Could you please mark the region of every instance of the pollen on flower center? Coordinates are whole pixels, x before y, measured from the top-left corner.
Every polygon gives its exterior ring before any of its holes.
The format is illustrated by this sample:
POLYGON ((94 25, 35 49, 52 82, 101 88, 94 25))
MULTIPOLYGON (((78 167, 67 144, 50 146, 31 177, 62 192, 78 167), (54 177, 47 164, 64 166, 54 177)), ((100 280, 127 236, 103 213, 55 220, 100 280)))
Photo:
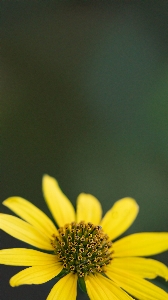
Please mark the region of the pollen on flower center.
POLYGON ((58 255, 59 261, 63 263, 63 267, 67 272, 71 272, 76 273, 80 277, 84 277, 85 275, 90 273, 94 274, 99 271, 100 273, 105 271, 105 266, 109 264, 112 259, 112 243, 109 239, 108 235, 104 233, 100 226, 96 226, 91 223, 86 223, 82 221, 78 223, 73 222, 62 227, 58 229, 59 235, 54 237, 54 241, 53 239, 52 244, 55 254, 58 255))

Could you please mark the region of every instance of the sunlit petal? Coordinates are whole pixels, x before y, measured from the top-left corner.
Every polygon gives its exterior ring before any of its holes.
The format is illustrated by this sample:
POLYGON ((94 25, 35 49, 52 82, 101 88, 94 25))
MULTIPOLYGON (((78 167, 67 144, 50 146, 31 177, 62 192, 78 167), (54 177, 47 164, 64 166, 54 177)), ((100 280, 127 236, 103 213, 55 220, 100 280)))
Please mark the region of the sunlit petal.
POLYGON ((11 197, 7 199, 2 203, 6 206, 23 219, 32 225, 50 238, 53 233, 57 234, 57 230, 55 226, 51 220, 39 209, 31 203, 28 201, 20 197, 11 197))
POLYGON ((117 270, 117 272, 113 272, 112 270, 107 267, 107 270, 106 275, 114 281, 122 288, 130 294, 140 300, 154 300, 152 299, 159 300, 167 300, 168 298, 168 294, 160 288, 149 282, 137 276, 133 275, 130 273, 125 272, 117 270))
POLYGON ((76 300, 77 290, 77 275, 75 274, 70 273, 58 281, 58 283, 56 283, 49 294, 47 298, 47 300, 76 300))
POLYGON ((117 241, 113 244, 114 253, 114 257, 135 256, 148 256, 160 253, 164 251, 168 250, 168 233, 164 232, 160 233, 138 233, 127 236, 117 241))
POLYGON ((75 221, 75 211, 71 203, 68 198, 64 195, 59 186, 57 182, 54 178, 47 175, 44 175, 42 184, 44 197, 51 212, 58 225, 61 227, 68 223, 75 221))
POLYGON ((60 273, 63 267, 62 266, 59 262, 56 263, 51 265, 35 266, 25 269, 13 276, 10 280, 10 285, 13 287, 25 284, 42 284, 50 280, 56 276, 60 273))
POLYGON ((139 208, 135 200, 131 198, 127 197, 117 201, 113 206, 105 215, 100 224, 105 232, 106 232, 111 240, 113 240, 116 238, 128 229, 134 221, 138 213, 139 208))
POLYGON ((58 262, 56 255, 49 254, 45 253, 35 250, 31 249, 19 248, 13 248, 11 249, 4 249, 0 250, 0 264, 10 265, 21 266, 42 266, 50 264, 54 264, 54 263, 58 262))
POLYGON ((18 218, 10 215, 4 214, 0 214, 0 229, 1 229, 10 235, 20 240, 36 247, 39 248, 46 250, 53 250, 53 247, 51 246, 50 239, 46 236, 45 236, 37 229, 33 227, 33 226, 18 218))
POLYGON ((114 258, 111 263, 111 264, 107 266, 113 271, 121 270, 129 272, 137 275, 143 278, 153 279, 158 276, 162 277, 168 280, 168 270, 167 266, 160 262, 152 259, 148 259, 139 257, 127 257, 125 258, 114 258))
POLYGON ((132 298, 123 291, 113 282, 107 278, 99 274, 94 274, 96 275, 88 275, 85 280, 86 288, 90 299, 93 300, 131 300, 132 298))
POLYGON ((77 222, 84 221, 87 223, 87 222, 91 222, 94 224, 99 224, 101 219, 102 211, 101 205, 97 198, 89 194, 82 193, 78 196, 77 201, 77 222))

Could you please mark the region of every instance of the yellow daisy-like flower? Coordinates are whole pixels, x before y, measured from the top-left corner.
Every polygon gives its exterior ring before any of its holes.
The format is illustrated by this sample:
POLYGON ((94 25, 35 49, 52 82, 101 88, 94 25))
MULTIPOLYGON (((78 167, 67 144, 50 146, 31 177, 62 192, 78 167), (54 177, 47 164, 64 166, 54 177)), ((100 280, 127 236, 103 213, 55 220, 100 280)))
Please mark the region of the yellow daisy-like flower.
POLYGON ((114 241, 117 237, 127 230, 136 218, 138 211, 138 206, 134 199, 130 198, 124 198, 116 202, 110 210, 105 215, 101 220, 102 209, 98 200, 92 195, 83 193, 78 196, 77 201, 77 213, 66 196, 61 191, 56 180, 46 174, 43 178, 43 189, 44 197, 58 227, 39 209, 28 201, 20 197, 10 197, 2 203, 9 208, 21 218, 5 214, 0 214, 0 228, 12 236, 22 241, 40 249, 51 252, 50 254, 45 252, 31 249, 22 248, 4 249, 0 250, 0 263, 2 264, 28 267, 15 275, 9 280, 12 287, 24 284, 41 284, 46 282, 59 275, 60 279, 54 286, 48 295, 47 300, 75 300, 77 293, 77 282, 86 290, 88 295, 91 300, 126 300, 133 299, 132 296, 140 300, 164 300, 168 299, 168 294, 160 288, 154 285, 146 279, 151 279, 160 276, 168 280, 168 268, 162 263, 153 259, 144 258, 141 256, 150 256, 168 250, 168 232, 156 233, 142 233, 132 234, 119 240, 114 241))

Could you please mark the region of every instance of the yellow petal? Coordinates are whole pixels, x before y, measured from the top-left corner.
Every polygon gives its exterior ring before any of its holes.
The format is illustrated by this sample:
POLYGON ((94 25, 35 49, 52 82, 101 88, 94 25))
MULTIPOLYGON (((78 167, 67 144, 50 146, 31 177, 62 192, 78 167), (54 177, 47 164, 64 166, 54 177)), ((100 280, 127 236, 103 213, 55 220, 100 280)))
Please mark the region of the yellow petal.
POLYGON ((77 223, 81 221, 90 222, 94 224, 99 224, 101 219, 102 211, 101 205, 99 201, 94 196, 89 194, 82 193, 78 196, 77 201, 77 223))
POLYGON ((168 250, 168 233, 164 232, 160 233, 138 233, 127 236, 117 241, 113 244, 114 253, 113 254, 114 257, 133 256, 148 256, 160 253, 164 251, 168 250))
POLYGON ((46 300, 76 300, 77 290, 77 275, 75 274, 70 273, 58 281, 51 290, 46 300))
POLYGON ((160 262, 152 259, 141 258, 137 257, 127 257, 125 258, 114 258, 111 263, 111 264, 107 266, 113 271, 121 270, 132 273, 141 277, 144 278, 152 279, 158 276, 162 277, 168 280, 168 270, 167 266, 160 262))
POLYGON ((127 197, 117 201, 113 206, 105 215, 100 225, 101 225, 103 229, 108 235, 111 240, 113 240, 127 230, 131 225, 135 219, 138 213, 139 208, 135 200, 127 197))
POLYGON ((12 236, 20 240, 36 247, 39 248, 46 250, 53 250, 53 248, 51 245, 50 239, 39 232, 39 230, 34 228, 33 226, 18 218, 10 215, 4 214, 0 214, 0 229, 1 229, 12 236))
POLYGON ((124 272, 117 270, 117 272, 113 272, 107 268, 106 275, 114 281, 122 288, 130 294, 140 300, 164 300, 168 300, 168 294, 160 288, 149 282, 135 275, 129 274, 131 273, 124 272))
POLYGON ((132 297, 131 297, 123 291, 113 282, 107 278, 99 274, 94 274, 96 275, 88 275, 85 280, 86 287, 90 300, 130 300, 132 299, 133 300, 132 297))
POLYGON ((51 212, 55 220, 60 227, 61 227, 68 223, 75 221, 75 211, 71 203, 68 198, 64 195, 59 186, 57 182, 54 178, 44 174, 43 178, 43 182, 42 184, 44 197, 51 212))
POLYGON ((51 220, 39 209, 31 203, 28 201, 20 197, 10 197, 3 202, 3 204, 23 219, 32 225, 50 238, 53 233, 57 234, 57 230, 55 226, 51 220))
POLYGON ((50 280, 59 274, 63 268, 61 264, 59 262, 51 265, 35 266, 25 269, 13 276, 10 280, 10 285, 13 287, 25 284, 42 284, 50 280))
POLYGON ((56 255, 49 254, 45 253, 35 250, 31 249, 19 248, 13 248, 11 249, 4 249, 0 250, 0 264, 10 265, 21 266, 42 266, 50 264, 54 264, 54 263, 58 262, 56 255))

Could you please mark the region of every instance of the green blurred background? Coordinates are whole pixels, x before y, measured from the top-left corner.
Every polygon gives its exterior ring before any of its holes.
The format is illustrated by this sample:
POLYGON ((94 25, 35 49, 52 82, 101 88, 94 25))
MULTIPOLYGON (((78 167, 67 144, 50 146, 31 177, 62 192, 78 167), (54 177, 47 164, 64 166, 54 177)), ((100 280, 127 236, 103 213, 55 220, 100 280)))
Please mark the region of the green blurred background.
MULTIPOLYGON (((143 231, 168 231, 168 82, 168 1, 17 1, 1 1, 2 33, 2 102, 1 111, 2 145, 2 187, 1 200, 13 195, 19 195, 29 200, 50 215, 42 197, 41 186, 42 175, 46 173, 57 178, 63 190, 75 206, 76 196, 81 192, 93 193, 101 202, 105 213, 117 199, 127 196, 133 196, 140 206, 140 213, 136 221, 126 234, 143 231)), ((44 285, 14 288, 9 287, 9 278, 22 268, 1 266, 0 296, 1 300, 12 299, 45 299, 56 280, 54 280, 44 285)), ((28 246, 1 232, 0 248, 21 247, 28 246)), ((164 253, 155 257, 166 263, 168 260, 168 255, 164 253)), ((87 300, 87 296, 79 292, 77 300, 87 300)), ((166 289, 166 283, 158 278, 157 283, 166 289)), ((1 206, 1 211, 6 213, 10 211, 1 206)))

